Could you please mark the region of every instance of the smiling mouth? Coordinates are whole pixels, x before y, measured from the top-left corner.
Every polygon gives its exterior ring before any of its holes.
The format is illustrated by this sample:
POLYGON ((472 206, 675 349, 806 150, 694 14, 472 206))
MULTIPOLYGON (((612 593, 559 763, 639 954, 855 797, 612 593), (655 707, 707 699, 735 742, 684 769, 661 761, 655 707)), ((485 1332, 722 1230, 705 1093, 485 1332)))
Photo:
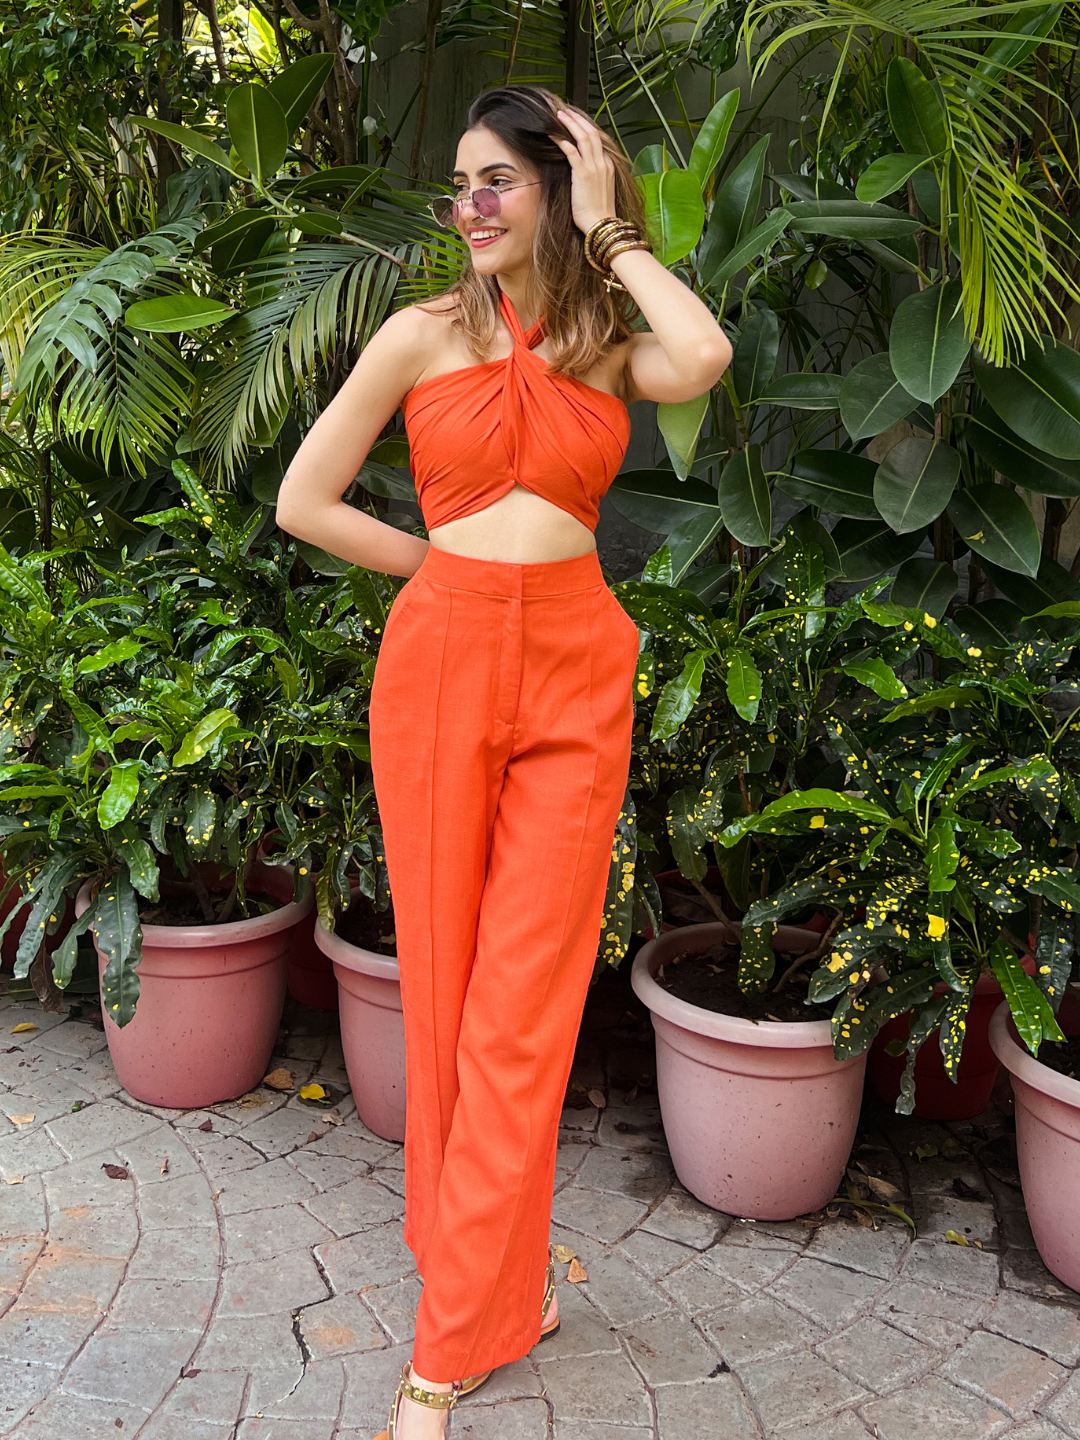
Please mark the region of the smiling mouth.
POLYGON ((469 232, 469 243, 474 246, 488 244, 500 238, 506 233, 506 229, 496 228, 479 228, 469 232))

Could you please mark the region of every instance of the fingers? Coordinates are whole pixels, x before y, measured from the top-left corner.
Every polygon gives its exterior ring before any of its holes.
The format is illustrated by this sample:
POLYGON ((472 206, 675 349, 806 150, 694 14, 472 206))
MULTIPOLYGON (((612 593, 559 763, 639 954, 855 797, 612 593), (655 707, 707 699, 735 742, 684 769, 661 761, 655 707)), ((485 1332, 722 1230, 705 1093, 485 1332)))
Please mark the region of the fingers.
POLYGON ((558 137, 552 137, 566 157, 573 169, 581 160, 581 155, 577 146, 570 141, 565 141, 558 137))

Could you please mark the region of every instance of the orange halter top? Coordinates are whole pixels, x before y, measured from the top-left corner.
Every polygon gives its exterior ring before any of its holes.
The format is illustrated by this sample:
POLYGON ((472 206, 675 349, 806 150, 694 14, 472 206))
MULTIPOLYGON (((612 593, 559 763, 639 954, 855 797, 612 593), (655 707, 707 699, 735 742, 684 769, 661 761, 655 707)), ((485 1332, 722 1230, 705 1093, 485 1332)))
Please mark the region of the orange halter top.
POLYGON ((545 334, 541 318, 525 334, 510 300, 500 291, 500 310, 515 342, 509 357, 463 367, 423 381, 405 395, 402 406, 418 498, 428 530, 484 509, 518 484, 576 517, 591 530, 596 530, 600 502, 624 459, 630 433, 628 410, 621 399, 569 376, 554 373, 533 350, 545 334))

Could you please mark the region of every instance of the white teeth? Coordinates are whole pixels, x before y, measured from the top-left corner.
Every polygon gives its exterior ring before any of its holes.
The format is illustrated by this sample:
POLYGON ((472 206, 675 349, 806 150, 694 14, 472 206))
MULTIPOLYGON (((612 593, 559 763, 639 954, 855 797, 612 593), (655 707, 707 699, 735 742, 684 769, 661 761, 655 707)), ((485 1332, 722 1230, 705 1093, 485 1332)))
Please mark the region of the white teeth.
POLYGON ((470 233, 470 239, 475 241, 483 239, 496 238, 506 232, 500 229, 496 230, 474 231, 470 233))

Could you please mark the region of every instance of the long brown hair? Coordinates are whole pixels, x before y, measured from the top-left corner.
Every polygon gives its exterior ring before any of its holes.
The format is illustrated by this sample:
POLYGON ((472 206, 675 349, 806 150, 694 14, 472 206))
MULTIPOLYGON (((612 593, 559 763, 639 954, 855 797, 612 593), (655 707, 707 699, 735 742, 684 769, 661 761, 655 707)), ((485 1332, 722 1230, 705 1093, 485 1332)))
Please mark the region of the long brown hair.
MULTIPOLYGON (((469 107, 465 129, 483 126, 495 134, 538 174, 543 189, 534 246, 533 294, 554 348, 551 369, 568 374, 585 374, 615 346, 628 339, 638 308, 627 294, 606 291, 602 277, 585 259, 583 234, 573 220, 571 206, 571 167, 552 137, 574 139, 556 116, 558 108, 591 118, 546 89, 528 85, 498 86, 484 91, 469 107)), ((487 356, 495 337, 499 292, 496 277, 479 275, 469 262, 462 276, 446 294, 455 300, 452 324, 478 356, 487 356)), ((646 235, 643 201, 627 159, 606 133, 603 146, 614 162, 617 216, 631 221, 646 235)))

